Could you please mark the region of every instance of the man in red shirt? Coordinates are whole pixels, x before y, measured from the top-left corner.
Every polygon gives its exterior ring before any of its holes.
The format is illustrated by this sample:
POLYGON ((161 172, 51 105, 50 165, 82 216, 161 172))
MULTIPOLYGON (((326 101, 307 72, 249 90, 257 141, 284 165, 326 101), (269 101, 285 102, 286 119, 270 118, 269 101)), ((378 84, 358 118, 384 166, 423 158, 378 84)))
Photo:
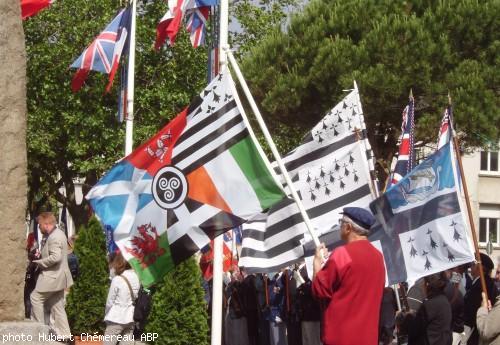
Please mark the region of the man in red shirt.
POLYGON ((313 296, 319 301, 322 311, 322 341, 324 345, 378 345, 378 335, 379 315, 383 290, 385 281, 385 270, 382 254, 366 239, 375 220, 372 214, 365 209, 354 207, 346 207, 343 211, 343 216, 339 221, 342 240, 346 241, 346 245, 336 248, 329 257, 322 269, 321 267, 327 250, 323 243, 317 248, 313 266, 314 267, 312 288, 313 296))

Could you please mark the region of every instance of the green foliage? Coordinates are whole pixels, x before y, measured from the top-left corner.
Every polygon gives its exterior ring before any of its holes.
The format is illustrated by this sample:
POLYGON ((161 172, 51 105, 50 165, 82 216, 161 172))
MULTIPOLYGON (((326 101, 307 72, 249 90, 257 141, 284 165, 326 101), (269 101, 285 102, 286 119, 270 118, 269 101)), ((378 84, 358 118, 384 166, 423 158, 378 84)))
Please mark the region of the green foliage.
POLYGON ((231 32, 230 38, 232 46, 238 49, 236 55, 242 56, 248 53, 252 47, 256 45, 258 41, 271 31, 279 29, 284 24, 287 17, 287 13, 298 4, 298 0, 261 0, 257 1, 245 0, 238 0, 231 3, 230 11, 232 15, 230 20, 235 23, 231 26, 238 29, 231 32))
POLYGON ((294 15, 289 26, 283 31, 270 31, 246 57, 242 69, 268 123, 272 127, 310 128, 346 94, 343 90, 352 88, 354 78, 358 83, 370 140, 375 152, 383 166, 393 158, 401 121, 401 112, 406 104, 411 88, 416 99, 417 141, 435 142, 443 111, 450 93, 453 101, 456 126, 466 147, 482 146, 485 138, 495 142, 500 134, 497 124, 500 120, 498 90, 499 80, 500 30, 498 16, 500 2, 493 0, 481 1, 469 0, 432 2, 428 1, 318 0, 311 0, 300 13, 294 15))
MULTIPOLYGON (((76 70, 68 68, 72 63, 113 18, 120 6, 121 0, 103 0, 97 1, 75 0, 71 1, 57 1, 38 15, 24 22, 28 63, 27 67, 28 127, 27 137, 29 178, 29 202, 32 213, 53 196, 68 209, 77 227, 88 222, 88 205, 85 199, 80 206, 75 202, 73 180, 78 177, 82 179, 85 193, 97 182, 98 178, 124 155, 125 123, 121 124, 116 121, 117 105, 117 93, 120 82, 118 72, 112 90, 109 94, 104 94, 108 76, 97 72, 91 72, 85 86, 77 93, 71 93, 70 82, 76 70), (59 192, 61 185, 66 187, 66 196, 59 192)), ((174 48, 164 47, 158 53, 152 49, 157 23, 166 11, 167 5, 165 1, 138 0, 134 118, 134 141, 135 147, 155 133, 180 111, 204 85, 206 76, 206 50, 191 48, 187 33, 182 29, 174 48)))
POLYGON ((67 300, 66 310, 71 329, 73 334, 78 335, 82 333, 92 333, 97 332, 102 334, 105 328, 103 322, 107 295, 109 287, 109 275, 106 251, 106 244, 103 230, 98 220, 94 217, 91 218, 87 227, 80 230, 75 244, 74 251, 78 258, 79 262, 80 274, 71 288, 67 300))
POLYGON ((203 298, 204 292, 201 286, 201 276, 199 268, 194 258, 190 258, 182 263, 174 270, 168 273, 162 282, 158 284, 156 291, 153 296, 153 300, 151 312, 148 319, 148 323, 146 327, 146 332, 158 332, 159 338, 155 341, 155 345, 208 345, 208 329, 206 303, 203 298))

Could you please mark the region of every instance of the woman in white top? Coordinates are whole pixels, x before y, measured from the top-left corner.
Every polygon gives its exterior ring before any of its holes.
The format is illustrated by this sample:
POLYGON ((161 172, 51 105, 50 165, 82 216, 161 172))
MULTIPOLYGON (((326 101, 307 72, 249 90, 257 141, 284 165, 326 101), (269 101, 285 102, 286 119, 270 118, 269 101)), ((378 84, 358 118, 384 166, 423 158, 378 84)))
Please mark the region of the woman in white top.
POLYGON ((104 320, 106 323, 104 345, 129 344, 133 344, 133 338, 134 322, 133 318, 134 310, 134 301, 136 300, 140 286, 139 280, 137 275, 130 265, 123 257, 121 253, 118 253, 113 260, 110 267, 115 270, 115 275, 112 279, 107 299, 104 320))

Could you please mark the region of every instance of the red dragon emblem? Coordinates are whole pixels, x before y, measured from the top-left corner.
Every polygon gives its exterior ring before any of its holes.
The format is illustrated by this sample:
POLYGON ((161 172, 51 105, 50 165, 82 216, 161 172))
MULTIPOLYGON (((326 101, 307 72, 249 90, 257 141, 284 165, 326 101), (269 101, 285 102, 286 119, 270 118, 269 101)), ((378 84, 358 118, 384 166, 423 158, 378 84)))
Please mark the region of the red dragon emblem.
POLYGON ((127 252, 129 253, 139 260, 142 268, 145 268, 151 265, 161 256, 166 253, 165 249, 159 246, 159 236, 157 232, 156 228, 149 223, 137 227, 137 234, 130 240, 132 247, 126 247, 127 252))

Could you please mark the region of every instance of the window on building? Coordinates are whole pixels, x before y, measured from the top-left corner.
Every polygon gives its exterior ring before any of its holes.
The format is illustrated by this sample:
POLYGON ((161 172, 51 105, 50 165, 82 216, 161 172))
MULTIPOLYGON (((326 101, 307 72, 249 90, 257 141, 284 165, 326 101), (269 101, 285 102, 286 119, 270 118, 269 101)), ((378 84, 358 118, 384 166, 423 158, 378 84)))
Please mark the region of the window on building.
POLYGON ((480 170, 485 171, 499 172, 499 152, 497 151, 481 151, 480 168, 480 170))
POLYGON ((481 217, 479 223, 479 242, 485 246, 490 240, 494 246, 500 246, 499 238, 500 239, 499 233, 500 229, 500 218, 485 218, 481 217))

